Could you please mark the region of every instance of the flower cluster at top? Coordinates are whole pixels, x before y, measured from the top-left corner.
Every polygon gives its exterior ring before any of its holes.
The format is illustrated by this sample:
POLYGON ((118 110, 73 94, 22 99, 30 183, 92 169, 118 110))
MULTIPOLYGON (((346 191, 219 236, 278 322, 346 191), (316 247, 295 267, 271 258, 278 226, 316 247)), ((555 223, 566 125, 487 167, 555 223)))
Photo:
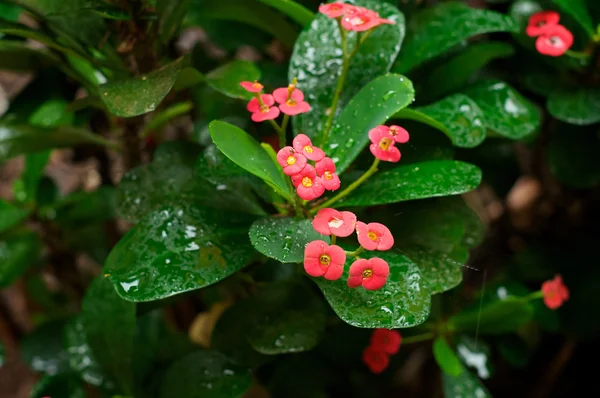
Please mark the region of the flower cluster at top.
POLYGON ((546 55, 556 57, 563 55, 572 45, 574 40, 572 33, 563 26, 558 23, 560 19, 559 14, 553 11, 542 11, 534 14, 530 17, 526 32, 529 37, 537 37, 536 42, 536 48, 539 53, 546 55))
POLYGON ((248 111, 252 113, 251 119, 255 122, 259 122, 276 119, 282 111, 285 115, 293 116, 310 111, 310 105, 304 101, 304 95, 302 91, 297 88, 294 80, 289 86, 275 89, 272 94, 261 94, 264 86, 258 82, 243 81, 239 84, 249 92, 254 93, 255 98, 251 99, 247 106, 248 111), (278 106, 273 105, 277 102, 278 106))
POLYGON ((349 31, 357 31, 359 32, 366 31, 383 24, 395 24, 394 22, 380 17, 380 15, 376 12, 363 7, 337 2, 335 3, 323 4, 319 7, 319 12, 320 12, 330 18, 339 19, 342 27, 349 31))
POLYGON ((389 366, 390 356, 396 354, 400 349, 402 338, 399 332, 395 330, 381 329, 375 329, 371 336, 369 345, 364 349, 362 357, 363 361, 372 372, 378 374, 384 371, 389 366))
POLYGON ((542 284, 541 291, 543 296, 543 300, 546 306, 551 309, 556 309, 562 306, 563 303, 568 300, 569 296, 569 292, 568 288, 564 284, 561 275, 556 275, 554 279, 546 281, 542 284))
POLYGON ((342 277, 347 255, 353 256, 355 260, 349 269, 348 286, 354 288, 362 286, 368 290, 378 290, 386 284, 390 271, 388 263, 380 258, 363 259, 358 257, 359 253, 365 249, 371 251, 375 250, 384 251, 390 250, 394 243, 394 239, 390 231, 385 225, 378 223, 372 223, 366 224, 357 220, 356 214, 346 211, 341 212, 331 208, 325 208, 318 211, 312 222, 313 228, 322 235, 332 235, 332 242, 335 242, 336 237, 349 237, 355 230, 361 247, 354 252, 347 252, 335 244, 329 245, 324 241, 320 240, 311 241, 305 248, 304 257, 304 270, 313 277, 323 277, 328 280, 336 280, 342 277))

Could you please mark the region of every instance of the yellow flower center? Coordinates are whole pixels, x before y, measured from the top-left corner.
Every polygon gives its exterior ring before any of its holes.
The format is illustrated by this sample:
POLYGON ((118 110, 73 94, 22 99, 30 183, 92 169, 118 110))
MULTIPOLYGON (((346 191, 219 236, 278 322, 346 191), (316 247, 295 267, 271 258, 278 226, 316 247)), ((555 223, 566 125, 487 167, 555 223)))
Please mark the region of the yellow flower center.
POLYGON ((378 237, 376 233, 372 231, 368 232, 368 238, 373 241, 377 241, 378 237))
POLYGON ((255 88, 260 89, 263 87, 262 84, 261 84, 256 81, 251 85, 255 88))
POLYGON ((362 277, 365 279, 369 278, 373 275, 373 271, 371 269, 367 269, 362 272, 362 277))
POLYGON ((356 16, 351 18, 350 17, 349 21, 351 24, 355 26, 364 24, 365 22, 366 24, 366 20, 362 19, 363 18, 357 17, 356 16))
POLYGON ((330 256, 329 256, 326 254, 322 254, 319 259, 320 264, 328 266, 330 264, 331 260, 330 256))
POLYGON ((399 131, 397 127, 391 127, 389 131, 391 135, 395 137, 398 133, 399 131))
POLYGON ((327 180, 331 180, 333 178, 333 174, 331 172, 327 171, 323 173, 323 177, 327 180))
POLYGON ((305 152, 309 153, 313 153, 313 149, 312 146, 306 145, 308 146, 306 146, 303 148, 305 152))
POLYGON ((304 177, 302 180, 302 185, 307 188, 311 187, 313 184, 313 182, 311 178, 309 177, 304 177))
POLYGON ((292 99, 288 99, 286 102, 286 105, 291 106, 295 106, 297 105, 296 101, 292 99))
POLYGON ((266 113, 270 111, 270 107, 265 105, 261 105, 260 110, 262 113, 266 113))
POLYGON ((383 150, 387 151, 391 145, 392 144, 392 140, 389 138, 383 138, 379 143, 379 147, 383 150))
POLYGON ((296 158, 294 156, 290 155, 286 160, 286 163, 289 165, 294 165, 296 162, 296 158))

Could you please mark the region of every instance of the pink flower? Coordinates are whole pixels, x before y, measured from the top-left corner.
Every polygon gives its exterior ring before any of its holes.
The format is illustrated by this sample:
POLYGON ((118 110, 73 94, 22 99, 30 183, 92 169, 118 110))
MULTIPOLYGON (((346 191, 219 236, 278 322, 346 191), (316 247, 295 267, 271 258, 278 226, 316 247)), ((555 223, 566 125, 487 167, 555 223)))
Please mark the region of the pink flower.
POLYGON ((385 352, 378 349, 372 346, 368 346, 363 352, 362 359, 365 364, 369 369, 372 373, 379 374, 383 372, 389 365, 389 355, 385 352))
POLYGON ((353 6, 346 4, 338 2, 327 4, 321 4, 319 7, 319 12, 325 15, 329 18, 336 18, 340 17, 346 13, 349 9, 353 8, 353 6))
POLYGON ((385 225, 378 223, 372 223, 366 224, 359 221, 356 225, 356 230, 359 243, 367 250, 376 250, 385 251, 390 249, 394 243, 394 239, 389 229, 385 225))
POLYGON ((240 82, 240 86, 241 86, 249 92, 253 93, 257 93, 261 92, 264 86, 256 81, 252 82, 246 81, 242 81, 244 82, 240 82))
POLYGON ((410 137, 408 131, 405 129, 399 126, 395 125, 391 125, 389 128, 388 133, 393 138, 396 143, 400 143, 402 144, 408 142, 410 137))
POLYGON ((342 27, 350 31, 366 31, 382 24, 394 24, 394 22, 380 17, 379 14, 371 10, 361 7, 356 6, 349 9, 342 19, 342 27))
POLYGON ((292 177, 292 184, 296 187, 298 195, 305 200, 312 200, 322 196, 325 190, 320 177, 317 178, 315 168, 307 164, 304 169, 299 173, 293 176, 292 177))
POLYGON ((279 109, 285 114, 292 116, 310 111, 310 105, 304 101, 304 96, 303 92, 291 85, 287 88, 278 88, 273 93, 275 100, 280 104, 279 109))
POLYGON ((401 336, 399 332, 395 330, 381 329, 375 329, 371 337, 370 346, 391 355, 396 354, 399 350, 401 343, 401 336))
POLYGON ((547 281, 542 284, 541 290, 543 294, 543 300, 546 306, 551 309, 556 309, 560 307, 564 302, 568 300, 569 296, 569 290, 564 284, 560 275, 556 275, 554 279, 547 281))
POLYGON ((370 146, 371 153, 377 158, 384 161, 394 162, 398 162, 401 157, 400 151, 394 145, 395 141, 389 132, 389 128, 386 126, 377 126, 369 131, 369 137, 372 143, 370 146))
POLYGON ((307 165, 307 160, 302 154, 297 152, 290 146, 287 146, 278 151, 277 156, 277 160, 279 164, 283 167, 283 172, 287 175, 293 176, 301 172, 307 165))
POLYGON ((295 150, 301 153, 310 160, 314 161, 318 161, 322 160, 325 156, 325 152, 321 149, 312 145, 312 143, 309 137, 303 134, 300 134, 294 138, 293 142, 293 146, 295 150))
POLYGON ((325 279, 332 280, 337 280, 342 276, 346 259, 346 255, 344 251, 341 247, 334 245, 328 245, 325 241, 319 240, 310 242, 305 248, 304 259, 304 269, 310 276, 317 277, 324 276, 325 279))
POLYGON ((347 237, 353 233, 355 229, 357 219, 354 213, 347 211, 341 212, 330 208, 326 208, 318 211, 318 212, 312 222, 313 228, 322 235, 334 235, 338 237, 347 237))
POLYGON ((260 96, 262 104, 258 100, 258 98, 253 98, 248 104, 246 109, 252 113, 251 119, 255 122, 260 122, 277 118, 280 113, 279 109, 276 107, 272 107, 275 101, 272 95, 265 94, 261 94, 260 96))
POLYGON ((543 11, 532 14, 530 18, 526 30, 527 36, 534 37, 545 33, 548 28, 554 25, 557 25, 560 19, 560 15, 554 11, 543 11))
POLYGON ((366 290, 377 290, 383 287, 386 283, 389 273, 389 266, 387 262, 379 258, 372 258, 370 259, 358 259, 352 264, 349 270, 349 276, 347 283, 350 288, 355 288, 362 285, 366 290))
POLYGON ((336 173, 336 166, 330 158, 326 157, 316 163, 315 167, 318 174, 322 179, 323 184, 327 190, 334 191, 340 188, 341 183, 339 177, 336 173))
POLYGON ((536 48, 539 53, 550 56, 557 57, 562 55, 572 46, 574 39, 572 33, 563 26, 561 25, 550 25, 536 40, 536 48))

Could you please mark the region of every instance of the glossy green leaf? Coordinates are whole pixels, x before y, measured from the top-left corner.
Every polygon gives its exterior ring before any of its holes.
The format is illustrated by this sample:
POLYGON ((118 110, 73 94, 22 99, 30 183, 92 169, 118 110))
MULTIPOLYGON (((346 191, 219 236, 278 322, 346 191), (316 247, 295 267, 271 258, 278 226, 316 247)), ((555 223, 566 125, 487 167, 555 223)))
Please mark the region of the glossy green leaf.
POLYGON ((444 398, 463 398, 467 397, 486 398, 491 398, 490 394, 479 380, 468 371, 464 371, 458 377, 451 376, 447 374, 443 374, 443 382, 444 398))
POLYGON ((86 398, 85 390, 82 381, 72 374, 59 374, 61 375, 47 376, 43 378, 34 385, 29 395, 30 398, 45 398, 50 397, 73 398, 86 398))
POLYGON ((7 201, 0 199, 0 233, 1 233, 11 228, 27 218, 31 210, 18 207, 7 201))
POLYGON ((158 30, 160 38, 163 43, 168 43, 176 34, 188 9, 191 0, 156 0, 156 12, 158 16, 158 30))
POLYGON ((587 8, 584 0, 552 0, 555 4, 573 17, 576 21, 580 23, 582 27, 586 30, 590 37, 595 36, 594 27, 591 16, 587 8))
POLYGON ((155 110, 174 85, 178 74, 184 63, 184 59, 181 58, 164 66, 160 69, 154 71, 148 74, 118 81, 111 81, 100 86, 100 97, 110 112, 116 116, 127 117, 131 117, 144 114, 155 110))
POLYGON ((457 377, 463 373, 464 369, 456 354, 443 337, 437 337, 433 343, 433 354, 436 361, 444 373, 450 376, 457 377))
POLYGON ((0 3, 0 18, 12 22, 17 22, 21 13, 22 13, 23 9, 15 5, 8 3, 0 3))
POLYGON ((407 27, 407 34, 406 43, 396 62, 392 71, 396 73, 406 73, 424 62, 444 53, 465 40, 477 35, 494 32, 518 32, 518 25, 508 16, 492 11, 468 7, 465 3, 453 2, 447 2, 425 9, 411 19, 407 27))
POLYGON ((464 91, 482 109, 487 128, 505 137, 516 140, 522 139, 531 135, 540 127, 541 121, 540 113, 534 105, 506 83, 492 80, 482 82, 464 91))
MULTIPOLYGON (((361 287, 353 289, 349 288, 347 284, 349 266, 345 267, 344 275, 336 281, 329 281, 322 278, 312 278, 324 294, 326 299, 339 317, 352 326, 364 328, 384 328, 388 329, 413 327, 424 322, 429 315, 431 299, 429 292, 422 283, 422 277, 418 266, 401 254, 394 252, 378 252, 377 256, 387 261, 390 267, 390 275, 386 284, 383 288, 375 291, 368 291, 361 287)), ((351 263, 349 258, 346 263, 351 263)))
POLYGON ((467 84, 477 72, 488 64, 496 59, 509 57, 514 54, 514 49, 510 44, 502 42, 476 42, 435 69, 427 76, 425 88, 427 98, 438 98, 454 92, 467 84))
MULTIPOLYGON (((458 246, 451 252, 447 253, 428 247, 421 247, 416 245, 409 248, 401 248, 401 252, 419 266, 423 280, 423 285, 433 294, 441 293, 449 290, 459 285, 462 280, 464 264, 468 261, 468 252, 465 248, 458 246)), ((435 224, 434 228, 439 227, 435 224)))
POLYGON ((184 201, 164 208, 158 207, 139 220, 138 224, 126 234, 112 250, 105 264, 104 271, 115 286, 119 295, 130 301, 150 301, 201 288, 215 283, 240 270, 255 256, 255 252, 250 244, 247 233, 254 216, 227 211, 217 212, 205 207, 201 203, 184 201))
POLYGON ((211 71, 206 76, 206 83, 210 86, 221 93, 233 98, 250 99, 254 97, 253 93, 250 93, 240 86, 239 82, 246 81, 254 81, 260 79, 261 73, 257 66, 250 61, 236 60, 211 71))
POLYGON ((172 365, 166 372, 160 390, 160 398, 167 398, 175 397, 182 398, 241 398, 252 385, 252 379, 250 370, 234 364, 220 353, 209 351, 201 351, 190 354, 172 365))
POLYGON ((565 91, 561 90, 553 92, 548 99, 547 108, 551 115, 558 119, 567 123, 578 125, 588 125, 600 122, 600 90, 584 88, 574 89, 565 91))
POLYGON ((280 11, 291 18, 297 22, 302 26, 308 26, 311 22, 315 16, 315 14, 300 4, 293 0, 258 0, 263 3, 268 5, 280 11))
POLYGON ((40 127, 55 127, 74 124, 74 113, 69 110, 69 104, 67 101, 60 99, 47 100, 37 108, 28 118, 28 123, 40 127))
MULTIPOLYGON (((317 137, 323 129, 331 106, 338 80, 342 72, 343 54, 341 46, 341 35, 336 21, 320 13, 297 39, 290 62, 288 77, 291 81, 295 76, 298 80, 298 87, 304 91, 307 101, 311 106, 311 111, 292 118, 295 133, 303 133, 312 138, 317 137)), ((404 35, 404 15, 393 6, 376 0, 357 0, 352 3, 377 11, 383 17, 394 21, 396 25, 385 25, 376 29, 362 45, 351 61, 337 109, 338 114, 353 97, 368 83, 379 76, 388 72, 400 49, 404 35)), ((373 102, 368 102, 373 108, 380 102, 387 106, 381 97, 384 92, 373 102)), ((355 40, 353 34, 349 34, 349 49, 353 48, 355 40)), ((374 111, 361 109, 361 115, 368 115, 374 111)), ((398 98, 390 98, 390 102, 395 103, 398 98)), ((335 137, 335 132, 331 132, 330 137, 335 137)), ((390 88, 385 92, 395 90, 390 88)))
POLYGON ((110 147, 115 147, 115 144, 107 140, 84 129, 72 127, 42 128, 29 125, 0 125, 0 162, 15 156, 41 151, 48 149, 68 147, 85 144, 89 144, 100 145, 110 147))
POLYGON ((46 322, 24 337, 20 342, 20 352, 23 359, 33 370, 51 375, 67 372, 69 368, 67 353, 63 347, 63 331, 65 323, 63 320, 46 322))
POLYGON ((465 335, 461 335, 456 346, 456 352, 463 363, 468 367, 474 368, 479 378, 484 379, 489 379, 493 371, 491 358, 490 347, 485 342, 480 339, 476 340, 465 335))
POLYGON ((513 332, 531 320, 534 313, 534 309, 530 302, 514 296, 510 296, 503 300, 497 300, 489 303, 480 308, 477 306, 473 308, 468 308, 450 318, 448 322, 448 326, 451 330, 475 332, 476 330, 480 334, 500 334, 513 332))
POLYGON ((414 91, 411 80, 399 75, 388 74, 374 79, 360 90, 344 108, 337 118, 327 145, 326 151, 336 164, 337 172, 340 174, 348 168, 369 142, 368 134, 369 130, 383 123, 414 100, 414 91))
POLYGON ((129 394, 133 391, 132 359, 136 320, 135 314, 136 310, 135 304, 124 300, 118 295, 110 281, 102 276, 98 276, 93 282, 87 291, 82 303, 82 322, 87 341, 95 357, 108 376, 117 382, 122 392, 129 394))
POLYGON ((367 206, 443 196, 457 195, 471 191, 478 187, 481 181, 481 171, 477 166, 459 161, 442 160, 417 163, 397 167, 393 169, 375 174, 366 182, 360 186, 350 195, 334 204, 333 207, 367 206))
POLYGON ((577 188, 590 188, 596 186, 600 181, 600 164, 597 157, 600 150, 600 137, 592 131, 580 130, 572 127, 566 135, 564 130, 558 129, 552 137, 547 150, 548 162, 552 174, 561 182, 569 186, 577 188))
POLYGON ((27 231, 10 235, 6 235, 0 238, 0 289, 11 284, 31 265, 37 260, 40 254, 41 248, 39 237, 35 233, 27 231))
POLYGON ((154 131, 159 130, 169 123, 174 119, 190 112, 194 107, 193 103, 187 101, 172 105, 161 111, 156 113, 148 123, 144 125, 140 134, 142 137, 146 137, 154 131))
POLYGON ((230 159, 239 166, 258 177, 262 179, 278 193, 292 203, 295 195, 292 191, 290 181, 286 181, 279 170, 280 166, 274 162, 264 148, 251 136, 234 125, 221 121, 214 121, 210 123, 209 128, 212 139, 216 146, 230 159))
POLYGON ((299 263, 303 261, 304 255, 304 249, 307 244, 315 240, 323 240, 329 243, 329 237, 322 235, 315 231, 310 220, 299 220, 292 218, 278 218, 270 217, 257 220, 251 227, 249 233, 251 242, 255 249, 266 256, 275 259, 284 263, 299 263))

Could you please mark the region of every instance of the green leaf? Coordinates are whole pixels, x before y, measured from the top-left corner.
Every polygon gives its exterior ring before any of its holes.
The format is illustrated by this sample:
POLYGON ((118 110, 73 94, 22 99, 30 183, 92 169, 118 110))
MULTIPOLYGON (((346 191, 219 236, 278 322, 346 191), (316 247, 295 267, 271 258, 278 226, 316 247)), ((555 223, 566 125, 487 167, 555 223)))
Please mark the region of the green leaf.
POLYGON ((72 374, 61 374, 54 376, 47 376, 43 378, 34 385, 29 395, 30 398, 45 398, 49 397, 74 398, 86 398, 85 390, 81 380, 72 374))
POLYGON ((548 97, 547 108, 551 115, 558 119, 567 123, 578 125, 588 125, 600 122, 600 90, 585 88, 578 88, 580 89, 562 90, 555 91, 548 97))
POLYGON ((212 139, 216 146, 230 159, 239 166, 244 169, 262 179, 277 192, 290 202, 294 202, 294 194, 291 189, 291 184, 282 177, 278 164, 274 163, 270 156, 260 144, 251 136, 234 125, 221 121, 214 121, 210 123, 209 128, 212 139))
POLYGON ((562 8, 565 12, 569 14, 578 22, 579 22, 589 35, 590 37, 594 37, 594 28, 591 16, 587 8, 584 0, 552 0, 558 7, 562 8))
POLYGON ((0 368, 4 365, 5 361, 5 348, 3 344, 1 342, 0 345, 0 368))
POLYGON ((349 288, 347 284, 349 266, 345 268, 344 275, 339 280, 329 281, 322 278, 312 278, 324 294, 326 299, 339 317, 352 326, 364 328, 384 328, 388 329, 413 327, 424 322, 429 315, 431 299, 430 294, 423 284, 421 274, 417 265, 401 254, 394 252, 377 253, 377 256, 387 261, 390 267, 390 275, 386 284, 383 288, 375 291, 368 291, 361 287, 353 289, 349 288))
POLYGON ((458 377, 463 373, 464 369, 460 361, 453 350, 448 345, 448 344, 443 337, 437 337, 433 343, 433 354, 436 361, 440 367, 443 372, 447 375, 454 377, 458 377))
POLYGON ((154 131, 159 130, 163 127, 169 123, 174 119, 183 115, 191 111, 194 107, 192 102, 187 101, 175 104, 174 104, 163 110, 159 112, 157 112, 147 124, 145 124, 140 133, 140 137, 146 137, 154 131))
POLYGON ((417 163, 408 165, 399 166, 387 171, 377 173, 359 187, 350 195, 334 204, 333 207, 364 206, 393 203, 410 200, 444 196, 456 195, 468 192, 478 187, 481 181, 481 170, 476 166, 458 161, 442 160, 417 163))
POLYGON ((463 272, 463 265, 467 262, 468 256, 468 252, 465 248, 458 246, 450 253, 445 253, 436 249, 425 247, 414 246, 407 248, 401 248, 401 252, 418 265, 421 271, 424 286, 433 294, 441 293, 450 290, 459 285, 462 280, 463 272))
POLYGON ((11 284, 31 265, 38 260, 41 249, 41 245, 38 237, 34 232, 28 231, 10 235, 6 235, 0 238, 0 289, 11 284))
POLYGON ((303 262, 305 246, 312 241, 317 240, 323 240, 329 243, 329 237, 322 235, 315 231, 310 220, 299 220, 291 218, 271 217, 256 220, 250 229, 249 233, 251 242, 255 249, 266 256, 277 260, 283 263, 298 263, 303 262))
POLYGON ((191 0, 156 0, 156 12, 158 16, 158 30, 161 41, 166 44, 173 38, 179 29, 181 23, 188 9, 191 0))
POLYGON ((315 14, 300 4, 292 0, 258 0, 280 11, 303 26, 308 26, 311 22, 315 16, 315 14))
POLYGON ((55 128, 44 128, 27 125, 10 125, 0 124, 0 162, 19 155, 32 153, 48 149, 68 147, 84 144, 92 144, 105 146, 114 148, 115 144, 85 129, 64 126, 55 128))
POLYGON ((530 302, 518 297, 510 296, 503 300, 497 300, 489 303, 480 308, 477 306, 473 308, 468 308, 450 318, 448 322, 448 326, 451 330, 475 332, 476 330, 480 334, 500 334, 513 332, 531 320, 534 314, 534 309, 530 302))
POLYGON ((69 103, 62 99, 54 99, 46 101, 35 110, 28 118, 28 123, 40 127, 56 127, 66 125, 72 125, 74 121, 74 113, 69 110, 69 103))
POLYGON ((4 200, 0 199, 0 234, 18 224, 22 221, 27 218, 31 211, 28 209, 23 209, 16 206, 4 200))
POLYGON ((412 110, 405 114, 409 117, 403 117, 405 109, 397 113, 394 118, 405 118, 420 121, 433 127, 438 129, 447 135, 455 146, 465 148, 472 148, 481 144, 486 139, 486 133, 484 115, 482 111, 473 100, 462 94, 454 94, 430 105, 412 110))
POLYGON ((479 380, 468 371, 464 371, 458 377, 451 376, 447 374, 443 374, 443 382, 444 398, 463 398, 468 397, 487 398, 491 398, 490 394, 479 380))
POLYGON ((48 51, 33 49, 23 42, 16 42, 5 40, 0 40, 0 69, 15 71, 29 71, 41 69, 53 66, 60 65, 62 61, 55 55, 48 51))
POLYGON ((600 181, 600 162, 597 161, 597 155, 600 150, 600 137, 592 131, 571 128, 567 135, 563 129, 558 129, 552 137, 548 147, 548 164, 553 175, 560 181, 569 186, 577 188, 590 188, 596 186, 600 181))
MULTIPOLYGON (((288 77, 291 81, 295 76, 298 80, 298 87, 304 91, 307 101, 311 106, 311 111, 292 118, 295 133, 303 133, 312 138, 317 137, 324 127, 342 69, 343 59, 340 30, 336 21, 320 13, 315 18, 311 25, 301 33, 296 42, 290 62, 288 77)), ((351 99, 370 81, 389 71, 400 49, 404 35, 404 15, 394 6, 375 0, 357 0, 352 3, 377 11, 383 17, 394 21, 396 25, 385 25, 376 29, 362 45, 351 61, 337 109, 339 113, 351 99)), ((353 48, 355 40, 353 34, 349 34, 349 49, 353 48)), ((373 107, 382 102, 381 96, 373 103, 368 103, 373 107)), ((372 107, 367 113, 361 108, 361 114, 374 113, 372 107)), ((330 135, 335 137, 335 132, 330 135)))
POLYGON ((160 390, 160 398, 167 398, 175 397, 180 398, 241 398, 252 385, 252 379, 250 370, 236 365, 220 353, 209 351, 201 351, 190 354, 172 365, 166 372, 160 390))
POLYGON ((53 206, 55 214, 55 220, 60 224, 66 226, 85 225, 86 223, 101 222, 107 221, 115 217, 116 197, 116 193, 114 188, 110 186, 101 186, 94 191, 81 191, 72 193, 66 196, 53 206))
POLYGON ((250 99, 254 97, 253 93, 249 93, 245 89, 241 87, 239 83, 243 81, 254 81, 260 79, 261 73, 257 66, 250 61, 236 60, 211 71, 206 76, 206 81, 208 85, 223 94, 233 98, 250 99))
POLYGON ((130 301, 152 301, 211 285, 242 269, 255 255, 247 235, 248 228, 254 219, 251 215, 239 214, 230 210, 219 212, 204 207, 202 203, 184 201, 163 208, 158 207, 139 220, 138 224, 125 235, 112 250, 105 264, 104 271, 115 286, 119 295, 130 301))
POLYGON ((20 343, 20 352, 23 359, 32 369, 38 372, 42 372, 48 375, 54 375, 67 372, 69 368, 67 353, 63 347, 63 330, 66 323, 62 320, 47 322, 38 327, 32 332, 25 336, 20 343))
POLYGON ((514 54, 514 49, 510 44, 502 42, 476 42, 435 69, 429 74, 426 80, 426 94, 428 98, 438 98, 454 92, 467 84, 476 73, 486 65, 496 59, 509 57, 514 54))
POLYGON ((406 73, 425 62, 444 53, 464 41, 474 36, 486 33, 497 32, 518 32, 518 25, 508 16, 492 11, 468 7, 465 3, 453 2, 447 2, 425 9, 411 19, 407 29, 407 37, 405 45, 396 62, 392 71, 396 73, 406 73))
POLYGON ((144 114, 155 110, 174 85, 178 74, 184 63, 184 59, 181 58, 164 66, 160 69, 154 71, 148 74, 118 81, 111 81, 100 86, 100 97, 110 112, 116 116, 125 117, 131 117, 144 114))
POLYGON ((117 382, 122 392, 130 395, 133 390, 132 362, 136 320, 135 314, 136 310, 135 304, 124 300, 117 294, 112 284, 102 276, 98 276, 89 288, 82 302, 82 323, 87 340, 95 358, 105 371, 107 375, 117 382))
POLYGON ((345 107, 336 120, 333 130, 329 139, 326 151, 336 164, 338 174, 343 173, 362 151, 369 141, 368 134, 369 130, 383 123, 396 113, 411 103, 414 99, 414 91, 411 81, 400 75, 387 74, 373 80, 359 91, 345 107))
POLYGON ((15 5, 7 3, 0 3, 0 18, 12 22, 18 22, 19 17, 23 10, 19 7, 15 5))
POLYGON ((107 5, 98 5, 96 4, 92 10, 96 14, 106 19, 121 21, 126 21, 131 19, 131 15, 129 12, 125 11, 120 7, 107 5))
POLYGON ((487 128, 505 137, 515 140, 519 140, 527 137, 534 133, 539 127, 541 123, 541 118, 540 113, 534 105, 506 83, 492 80, 482 82, 464 91, 470 98, 474 100, 483 112, 487 128))

